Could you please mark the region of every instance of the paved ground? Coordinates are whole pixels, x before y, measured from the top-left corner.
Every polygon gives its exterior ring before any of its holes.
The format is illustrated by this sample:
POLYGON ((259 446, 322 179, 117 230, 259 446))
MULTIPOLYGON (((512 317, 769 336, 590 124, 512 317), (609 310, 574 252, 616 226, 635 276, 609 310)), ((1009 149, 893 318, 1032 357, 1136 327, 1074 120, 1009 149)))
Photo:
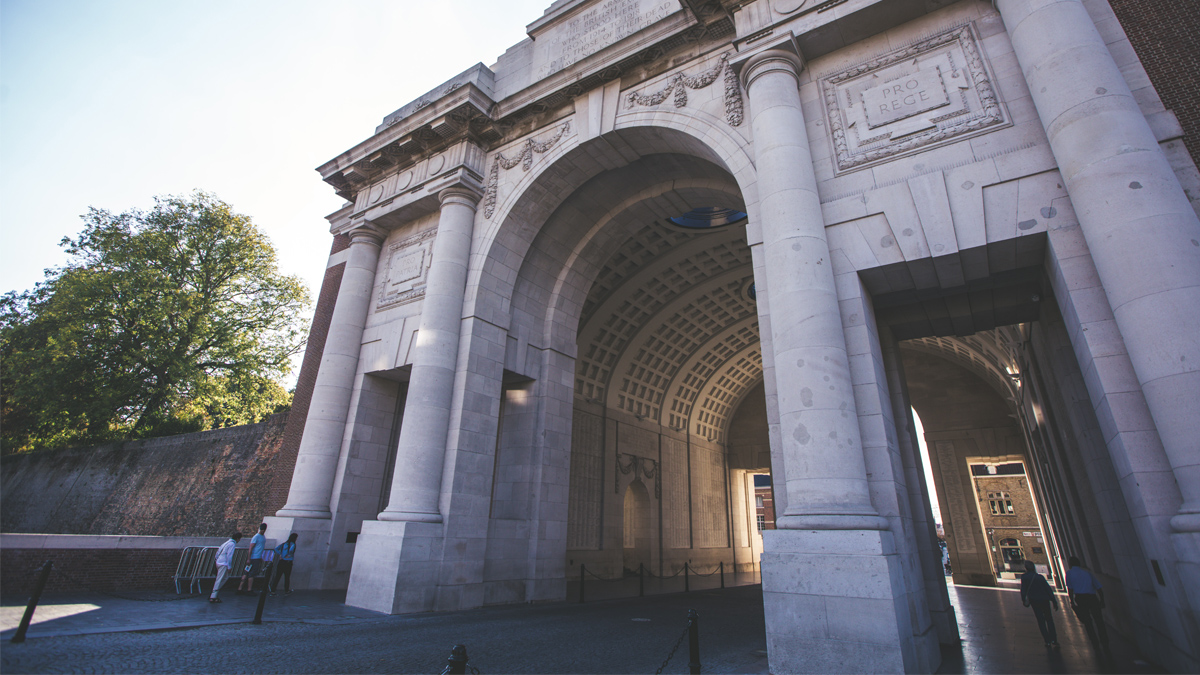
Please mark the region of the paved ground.
POLYGON ((1059 648, 1046 649, 1032 610, 1021 605, 1018 586, 990 588, 949 585, 950 599, 956 610, 962 644, 958 649, 943 648, 943 662, 940 673, 1165 673, 1139 656, 1134 646, 1109 629, 1112 659, 1101 658, 1089 643, 1084 627, 1070 611, 1065 594, 1060 595, 1060 610, 1053 615, 1060 644, 1059 648))
MULTIPOLYGON (((20 604, 5 602, 0 614, 0 671, 7 674, 89 672, 150 673, 439 673, 454 643, 467 645, 471 663, 485 673, 648 673, 657 669, 685 628, 687 608, 695 608, 701 616, 701 659, 704 673, 767 673, 760 586, 741 587, 626 599, 591 600, 601 594, 588 592, 589 602, 495 607, 462 612, 400 616, 387 616, 344 606, 338 592, 301 592, 268 600, 263 625, 250 625, 257 599, 224 593, 225 603, 213 606, 200 597, 157 603, 95 595, 46 596, 25 644, 8 643, 20 615, 20 604)), ((942 673, 1149 673, 1162 672, 1137 656, 1131 645, 1114 636, 1112 660, 1101 659, 1093 652, 1078 621, 1068 611, 1055 614, 1062 648, 1045 650, 1031 610, 1021 606, 1016 590, 950 586, 963 640, 959 647, 943 649, 942 673)), ((687 673, 686 640, 663 673, 687 673)), ((175 597, 167 594, 140 594, 143 599, 175 597)))
MULTIPOLYGON (((200 628, 49 637, 50 626, 39 623, 40 633, 31 629, 26 643, 7 643, 11 630, 0 633, 0 669, 5 673, 119 672, 126 673, 439 673, 454 643, 466 644, 472 664, 485 673, 648 673, 658 668, 686 627, 687 610, 694 607, 701 616, 702 662, 706 673, 767 673, 761 594, 757 585, 731 589, 656 596, 638 599, 496 607, 463 612, 400 616, 387 616, 345 608, 328 594, 300 592, 276 599, 273 622, 269 603, 264 625, 241 624, 208 626, 200 628), (313 616, 299 616, 304 608, 313 616)), ((253 615, 255 598, 226 595, 226 603, 213 606, 201 599, 178 602, 141 603, 149 614, 182 616, 172 626, 202 619, 248 621, 253 615)), ((663 673, 688 672, 686 641, 663 673)), ((121 601, 124 614, 139 610, 129 601, 121 601)))

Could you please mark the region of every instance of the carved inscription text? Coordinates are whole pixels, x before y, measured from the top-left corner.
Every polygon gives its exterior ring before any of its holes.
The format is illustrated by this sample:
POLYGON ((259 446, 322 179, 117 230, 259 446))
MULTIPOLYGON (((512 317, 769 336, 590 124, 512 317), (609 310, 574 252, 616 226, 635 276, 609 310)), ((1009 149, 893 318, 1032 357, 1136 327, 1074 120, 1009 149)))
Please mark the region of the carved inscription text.
POLYGON ((864 90, 861 95, 865 114, 870 128, 876 128, 936 108, 948 105, 949 99, 940 68, 935 67, 886 82, 882 86, 874 87, 864 90))
POLYGON ((536 79, 542 79, 566 68, 609 45, 619 41, 665 18, 680 8, 678 0, 605 0, 571 18, 536 38, 534 45, 535 54, 534 63, 536 79))

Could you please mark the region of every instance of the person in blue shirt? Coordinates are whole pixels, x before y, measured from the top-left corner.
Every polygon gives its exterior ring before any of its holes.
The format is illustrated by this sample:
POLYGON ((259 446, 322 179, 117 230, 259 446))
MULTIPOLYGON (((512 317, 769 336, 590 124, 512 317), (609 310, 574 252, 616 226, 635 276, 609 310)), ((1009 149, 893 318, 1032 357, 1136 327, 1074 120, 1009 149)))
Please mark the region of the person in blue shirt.
POLYGON ((267 530, 267 523, 262 523, 259 527, 259 532, 251 538, 249 560, 238 588, 238 594, 249 593, 253 592, 254 579, 260 574, 263 564, 263 555, 266 545, 265 531, 267 530))
POLYGON ((1048 583, 1044 577, 1036 571, 1036 566, 1032 561, 1026 560, 1024 564, 1026 571, 1021 578, 1021 598, 1025 607, 1032 607, 1046 647, 1058 647, 1056 629, 1051 611, 1051 604, 1056 612, 1059 608, 1059 603, 1048 583))
POLYGON ((1085 626, 1089 639, 1093 645, 1109 653, 1109 644, 1106 627, 1101 611, 1105 606, 1103 592, 1100 582, 1085 568, 1077 557, 1069 557, 1070 569, 1064 574, 1072 609, 1075 614, 1085 626))
POLYGON ((286 541, 275 548, 277 566, 274 578, 269 587, 271 595, 275 595, 281 575, 283 577, 285 594, 291 594, 290 577, 294 561, 298 533, 292 532, 286 541))

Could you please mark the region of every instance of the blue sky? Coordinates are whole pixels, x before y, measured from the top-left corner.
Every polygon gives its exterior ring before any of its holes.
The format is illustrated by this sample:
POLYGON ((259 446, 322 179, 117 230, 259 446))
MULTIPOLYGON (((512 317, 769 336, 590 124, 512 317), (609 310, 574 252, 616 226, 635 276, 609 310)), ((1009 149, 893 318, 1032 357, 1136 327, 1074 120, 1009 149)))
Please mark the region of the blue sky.
POLYGON ((540 17, 551 0, 336 0, 170 0, 0 0, 0 292, 28 289, 43 278, 42 270, 65 262, 59 240, 81 230, 80 216, 90 205, 116 212, 151 206, 153 196, 208 190, 253 219, 275 243, 283 272, 302 276, 316 298, 330 241, 325 216, 343 204, 313 169, 366 138, 387 114, 477 62, 490 64, 509 46, 525 38, 524 26, 540 17))

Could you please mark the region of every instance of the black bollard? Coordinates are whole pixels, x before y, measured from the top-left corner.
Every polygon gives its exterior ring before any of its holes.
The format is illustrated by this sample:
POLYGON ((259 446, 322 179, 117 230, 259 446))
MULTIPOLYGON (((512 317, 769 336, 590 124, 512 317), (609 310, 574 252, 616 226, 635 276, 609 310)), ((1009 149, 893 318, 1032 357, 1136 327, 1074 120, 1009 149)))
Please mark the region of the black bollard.
POLYGON ((644 597, 644 564, 639 563, 639 568, 638 572, 639 576, 639 597, 644 597))
POLYGON ((685 561, 684 572, 685 592, 690 592, 689 573, 689 563, 685 561))
POLYGON ((581 563, 580 570, 579 604, 583 604, 585 600, 584 589, 584 583, 585 565, 581 563))
POLYGON ((445 672, 448 675, 465 675, 468 661, 467 651, 465 645, 457 644, 452 647, 452 652, 450 656, 447 660, 447 667, 445 672))
POLYGON ((253 624, 258 625, 262 623, 262 617, 268 593, 268 588, 265 584, 264 587, 260 594, 257 605, 255 616, 252 622, 253 624))
POLYGON ((720 588, 725 589, 725 578, 724 574, 723 561, 719 561, 720 579, 720 588))
POLYGON ((32 595, 16 632, 9 641, 12 643, 19 643, 24 642, 26 633, 53 566, 52 561, 47 560, 42 567, 32 595))
POLYGON ((689 673, 692 675, 699 675, 701 672, 701 666, 699 654, 699 640, 698 617, 697 613, 694 609, 689 611, 688 615, 689 619, 688 629, 689 641, 689 673))

